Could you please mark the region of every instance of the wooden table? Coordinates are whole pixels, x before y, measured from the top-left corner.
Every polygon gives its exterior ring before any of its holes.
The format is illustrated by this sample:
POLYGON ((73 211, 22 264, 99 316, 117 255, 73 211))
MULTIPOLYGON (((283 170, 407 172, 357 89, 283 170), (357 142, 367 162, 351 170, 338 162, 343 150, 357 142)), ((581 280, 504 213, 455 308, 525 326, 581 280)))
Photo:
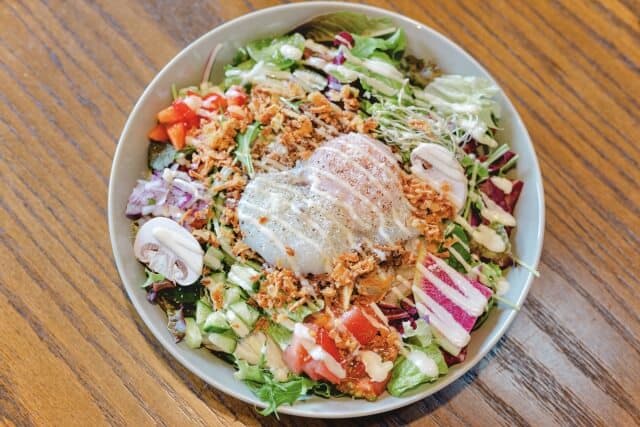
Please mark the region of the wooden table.
MULTIPOLYGON (((111 1, 5 0, 0 3, 0 222, 0 367, 0 422, 10 425, 239 425, 278 424, 274 418, 262 418, 249 406, 218 392, 188 372, 160 347, 134 311, 124 291, 113 262, 106 221, 107 179, 118 136, 137 97, 160 68, 193 39, 224 21, 277 2, 260 0, 230 1, 111 1)), ((632 0, 508 2, 380 1, 372 3, 414 17, 453 39, 483 63, 506 90, 525 121, 538 152, 545 180, 548 224, 540 271, 542 275, 507 335, 478 366, 453 385, 419 403, 385 415, 356 420, 357 425, 613 425, 631 425, 640 420, 640 219, 640 119, 640 4, 632 0)), ((326 422, 280 416, 284 425, 322 425, 326 422)))

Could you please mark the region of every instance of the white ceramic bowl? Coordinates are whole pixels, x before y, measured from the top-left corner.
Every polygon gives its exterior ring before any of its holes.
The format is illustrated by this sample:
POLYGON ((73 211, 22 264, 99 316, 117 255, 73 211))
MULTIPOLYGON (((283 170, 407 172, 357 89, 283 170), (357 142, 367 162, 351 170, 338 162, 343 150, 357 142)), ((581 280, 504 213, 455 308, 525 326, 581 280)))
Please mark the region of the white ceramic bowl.
MULTIPOLYGON (((331 2, 309 2, 263 9, 233 20, 214 29, 194 42, 177 55, 152 81, 136 104, 125 126, 117 147, 110 178, 108 207, 109 227, 116 264, 131 301, 149 329, 168 351, 186 367, 212 386, 239 399, 257 406, 263 406, 244 384, 234 379, 232 367, 205 350, 191 350, 183 344, 176 344, 167 329, 165 316, 159 308, 148 303, 140 286, 144 279, 143 269, 134 256, 130 231, 130 221, 123 215, 128 197, 137 180, 146 170, 148 144, 146 134, 155 123, 156 113, 170 103, 170 88, 173 83, 180 87, 198 82, 210 51, 219 43, 226 43, 216 62, 215 72, 220 76, 222 65, 230 61, 236 48, 254 39, 287 32, 306 20, 318 15, 345 10, 376 16, 386 16, 405 29, 409 42, 409 51, 420 57, 434 59, 445 72, 490 77, 488 72, 465 51, 442 35, 414 20, 385 10, 361 5, 331 2)), ((422 386, 400 398, 384 394, 376 403, 345 398, 327 400, 315 397, 291 406, 282 406, 278 412, 308 417, 331 418, 355 417, 384 412, 408 405, 440 390, 467 372, 497 343, 515 317, 515 311, 499 306, 481 328, 473 334, 466 361, 450 369, 449 374, 432 384, 422 386)), ((516 214, 519 224, 515 236, 515 251, 522 260, 532 266, 537 266, 542 246, 544 226, 544 205, 542 181, 534 149, 521 119, 511 103, 502 91, 498 96, 503 112, 501 124, 505 127, 498 138, 509 143, 520 156, 517 173, 525 183, 516 214)), ((512 287, 505 298, 519 305, 523 303, 532 281, 532 274, 522 268, 516 268, 507 275, 512 287)))

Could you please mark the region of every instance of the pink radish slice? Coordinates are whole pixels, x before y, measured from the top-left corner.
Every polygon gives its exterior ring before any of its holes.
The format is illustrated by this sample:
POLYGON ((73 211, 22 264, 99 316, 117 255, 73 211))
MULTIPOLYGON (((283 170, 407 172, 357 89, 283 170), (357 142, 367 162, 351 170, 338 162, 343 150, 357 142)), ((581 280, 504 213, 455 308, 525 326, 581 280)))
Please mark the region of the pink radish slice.
POLYGON ((470 338, 469 334, 477 319, 485 310, 488 300, 492 294, 491 290, 477 281, 466 277, 455 270, 444 261, 430 254, 422 253, 417 266, 413 289, 414 295, 420 314, 428 316, 432 327, 443 348, 456 357, 462 348, 468 344, 470 338))

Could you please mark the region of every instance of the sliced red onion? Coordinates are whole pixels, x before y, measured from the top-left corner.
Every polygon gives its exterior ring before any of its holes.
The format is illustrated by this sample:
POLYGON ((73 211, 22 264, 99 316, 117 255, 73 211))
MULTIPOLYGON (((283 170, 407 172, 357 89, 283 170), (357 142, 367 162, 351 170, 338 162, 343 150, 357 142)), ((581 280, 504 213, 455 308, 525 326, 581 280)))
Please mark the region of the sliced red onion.
POLYGON ((328 88, 333 90, 340 91, 342 87, 342 85, 336 78, 331 75, 329 75, 328 78, 328 88))
POLYGON ((181 217, 187 210, 192 208, 200 202, 198 209, 208 209, 209 199, 205 188, 201 183, 192 181, 187 173, 168 168, 160 173, 154 173, 148 181, 140 180, 130 195, 125 213, 128 217, 136 219, 142 216, 162 216, 176 218, 181 217))

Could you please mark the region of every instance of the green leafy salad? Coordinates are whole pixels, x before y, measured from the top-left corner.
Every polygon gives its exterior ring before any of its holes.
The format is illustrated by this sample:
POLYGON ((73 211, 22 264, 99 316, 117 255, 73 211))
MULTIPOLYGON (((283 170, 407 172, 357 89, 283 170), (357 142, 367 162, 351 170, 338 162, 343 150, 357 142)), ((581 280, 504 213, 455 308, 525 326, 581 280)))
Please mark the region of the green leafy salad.
POLYGON ((149 131, 149 173, 133 188, 125 213, 133 222, 135 257, 144 265, 147 278, 141 285, 149 302, 166 312, 168 329, 180 345, 212 352, 233 366, 236 375, 264 404, 261 414, 276 413, 278 407, 316 396, 328 399, 347 396, 373 401, 384 395, 403 396, 447 374, 449 366, 464 361, 472 330, 480 326, 509 289, 505 271, 518 263, 509 240, 517 226, 514 211, 524 183, 514 176, 518 155, 499 139, 500 110, 495 98, 499 89, 486 78, 443 73, 434 62, 409 55, 411 40, 391 20, 344 12, 317 17, 286 34, 254 41, 239 49, 219 80, 210 77, 222 45, 215 48, 204 69, 202 81, 185 88, 170 88, 174 100, 157 114, 157 124, 149 131))

